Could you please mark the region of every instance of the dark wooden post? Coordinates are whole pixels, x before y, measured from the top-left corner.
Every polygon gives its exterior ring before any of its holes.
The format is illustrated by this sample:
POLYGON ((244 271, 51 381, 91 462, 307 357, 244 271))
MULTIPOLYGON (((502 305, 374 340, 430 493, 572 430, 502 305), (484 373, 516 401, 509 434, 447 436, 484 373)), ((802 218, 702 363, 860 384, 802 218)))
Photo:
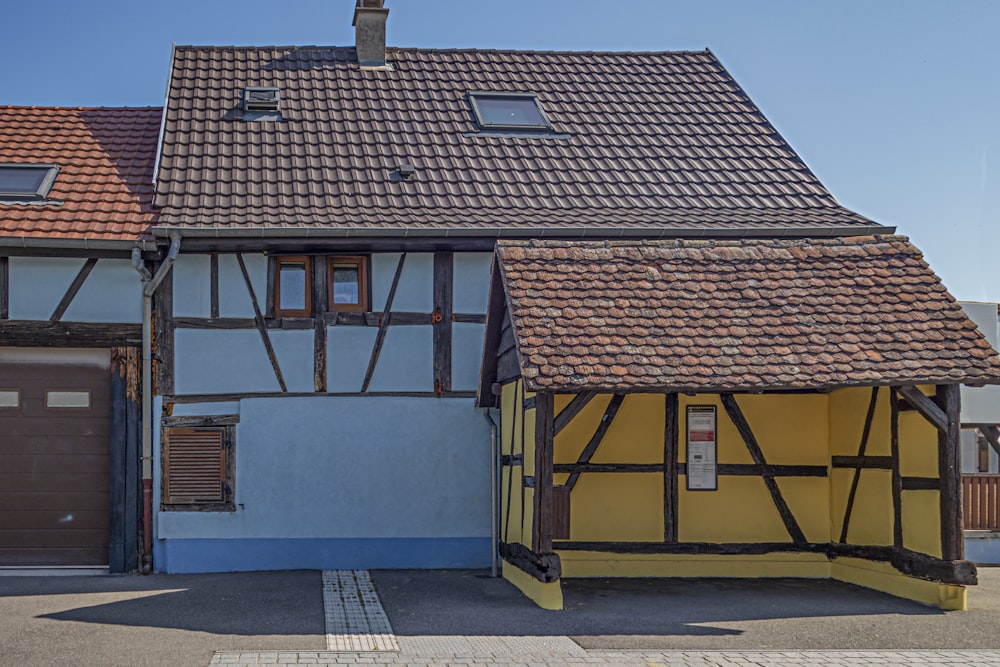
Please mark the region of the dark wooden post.
POLYGON ((171 395, 175 394, 174 377, 174 339, 175 335, 173 305, 173 271, 168 271, 153 297, 154 326, 153 343, 153 357, 155 368, 153 377, 154 387, 154 395, 171 395))
POLYGON ((433 258, 433 293, 434 309, 432 318, 433 326, 433 359, 435 392, 439 395, 451 391, 452 377, 452 328, 453 306, 453 252, 435 252, 433 258))
POLYGON ((677 476, 677 467, 679 444, 678 395, 674 393, 665 394, 664 470, 664 542, 669 543, 676 543, 678 539, 677 512, 678 493, 677 476))
POLYGON ((9 260, 7 256, 0 256, 0 320, 4 320, 8 319, 9 313, 9 260))
POLYGON ((935 401, 945 413, 947 420, 947 428, 939 429, 938 444, 938 462, 940 482, 940 496, 942 560, 959 560, 964 558, 960 445, 960 390, 958 384, 937 385, 935 401))
POLYGON ((534 519, 532 529, 532 550, 538 554, 546 554, 552 552, 552 508, 554 421, 554 397, 552 393, 539 392, 535 398, 535 482, 533 512, 534 519))
POLYGON ((902 481, 900 463, 899 423, 899 397, 895 389, 890 389, 890 443, 891 465, 891 494, 893 505, 893 545, 901 549, 904 545, 902 515, 902 481))
POLYGON ((314 333, 314 392, 326 392, 328 384, 327 373, 327 335, 328 331, 325 317, 328 307, 328 296, 327 277, 328 269, 326 257, 312 257, 312 273, 314 333))

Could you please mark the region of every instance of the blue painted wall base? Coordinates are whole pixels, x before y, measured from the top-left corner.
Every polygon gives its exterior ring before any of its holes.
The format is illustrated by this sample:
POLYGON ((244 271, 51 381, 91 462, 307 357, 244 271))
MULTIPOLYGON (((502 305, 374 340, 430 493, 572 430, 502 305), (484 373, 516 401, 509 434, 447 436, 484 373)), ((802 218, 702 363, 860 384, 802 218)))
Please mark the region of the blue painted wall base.
POLYGON ((163 573, 193 573, 295 569, 456 569, 489 567, 491 559, 490 537, 476 538, 334 538, 260 539, 255 538, 233 539, 175 539, 157 540, 154 546, 154 570, 163 573))
POLYGON ((982 531, 964 531, 965 559, 980 564, 988 564, 993 565, 1000 564, 1000 532, 982 531))

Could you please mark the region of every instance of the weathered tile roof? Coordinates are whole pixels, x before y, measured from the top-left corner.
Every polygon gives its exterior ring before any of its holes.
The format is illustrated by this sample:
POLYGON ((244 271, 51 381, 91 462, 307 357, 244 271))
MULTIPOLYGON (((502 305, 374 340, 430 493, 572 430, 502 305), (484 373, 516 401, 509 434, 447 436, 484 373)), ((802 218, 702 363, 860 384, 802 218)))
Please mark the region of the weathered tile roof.
POLYGON ((160 108, 69 108, 0 106, 0 163, 55 163, 61 168, 45 203, 0 203, 0 236, 10 239, 42 239, 104 242, 109 241, 131 242, 149 236, 148 231, 156 216, 152 208, 154 160, 162 112, 160 108))
POLYGON ((437 234, 537 235, 543 233, 610 235, 754 234, 828 235, 892 231, 841 207, 785 142, 710 52, 610 53, 388 49, 393 71, 360 71, 353 48, 295 47, 181 47, 174 50, 156 202, 162 209, 161 225, 183 227, 185 233, 223 228, 227 234, 264 234, 283 227, 304 235, 437 234), (560 137, 478 135, 467 95, 476 90, 535 92, 560 137), (245 86, 278 86, 281 94, 281 122, 242 120, 241 95, 245 86), (415 176, 403 180, 396 171, 402 162, 416 166, 415 176))
MULTIPOLYGON (((497 254, 523 374, 531 389, 570 390, 733 390, 771 388, 827 388, 855 385, 979 382, 1000 383, 1000 359, 905 236, 882 236, 816 240, 754 240, 734 241, 672 240, 629 242, 500 241, 497 254)), ((499 325, 496 311, 490 313, 490 327, 499 325)))

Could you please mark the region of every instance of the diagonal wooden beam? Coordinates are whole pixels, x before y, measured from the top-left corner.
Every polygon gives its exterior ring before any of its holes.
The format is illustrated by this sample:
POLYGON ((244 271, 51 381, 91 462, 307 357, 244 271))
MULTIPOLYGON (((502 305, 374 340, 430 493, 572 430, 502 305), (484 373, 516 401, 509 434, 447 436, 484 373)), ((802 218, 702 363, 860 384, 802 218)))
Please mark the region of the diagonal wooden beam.
MULTIPOLYGON (((624 400, 625 396, 620 394, 615 394, 611 398, 600 423, 594 434, 581 453, 577 460, 577 464, 581 464, 588 463, 598 448, 614 420, 624 400)), ((580 477, 580 473, 572 473, 569 477, 565 485, 571 492, 580 477)))
POLYGON ((865 455, 878 398, 879 388, 873 387, 870 401, 864 424, 857 456, 859 463, 855 468, 850 490, 845 508, 840 539, 840 543, 847 543, 847 538, 850 520, 852 515, 855 498, 860 479, 862 468, 860 463, 865 455))
POLYGON ((282 392, 287 392, 288 390, 269 336, 266 324, 260 309, 258 300, 252 285, 243 257, 241 253, 237 253, 236 257, 244 279, 251 301, 255 316, 255 321, 274 372, 282 392))
POLYGON ((559 412, 554 421, 554 433, 557 435, 576 417, 597 394, 594 392, 584 392, 577 395, 559 412))
POLYGON ((52 322, 60 321, 64 314, 98 261, 98 258, 89 258, 83 265, 49 319, 52 322))
POLYGON ((385 339, 391 317, 391 308, 400 279, 406 257, 406 252, 402 252, 399 259, 394 276, 379 323, 379 327, 376 336, 361 390, 362 394, 367 392, 385 339))
MULTIPOLYGON (((723 406, 742 437, 755 463, 764 467, 767 463, 760 447, 734 396, 728 393, 719 395, 723 406)), ((771 495, 777 510, 793 542, 800 544, 805 544, 807 540, 782 495, 774 477, 765 473, 762 477, 771 495)))
POLYGON ((978 428, 979 432, 983 435, 993 450, 1000 456, 1000 436, 998 436, 998 430, 996 426, 988 425, 980 425, 978 428))
POLYGON ((898 387, 899 394, 911 405, 916 409, 940 431, 948 431, 948 418, 944 411, 929 397, 924 394, 915 386, 898 387))

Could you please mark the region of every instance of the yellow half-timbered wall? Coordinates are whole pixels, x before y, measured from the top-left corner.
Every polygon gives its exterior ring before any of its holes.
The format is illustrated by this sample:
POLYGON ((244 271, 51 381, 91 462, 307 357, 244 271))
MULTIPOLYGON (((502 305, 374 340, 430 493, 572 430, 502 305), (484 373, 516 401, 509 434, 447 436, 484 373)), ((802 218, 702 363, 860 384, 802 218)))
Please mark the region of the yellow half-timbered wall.
MULTIPOLYGON (((775 483, 809 546, 839 543, 856 468, 833 466, 834 457, 857 457, 873 389, 861 387, 822 393, 737 394, 735 398, 769 466, 812 466, 813 476, 778 475, 775 483)), ((666 540, 663 462, 667 399, 661 394, 629 394, 625 398, 589 462, 593 464, 649 464, 659 471, 581 472, 570 494, 570 542, 605 543, 661 543, 666 540)), ((837 578, 948 608, 964 608, 964 587, 907 577, 889 564, 848 557, 830 558, 821 548, 742 554, 620 552, 566 548, 567 542, 556 539, 553 546, 562 563, 562 576, 704 576, 837 578)), ((676 543, 736 544, 789 543, 793 540, 761 475, 719 475, 717 491, 688 490, 684 473, 677 474, 676 543)), ((502 401, 501 454, 523 454, 523 466, 502 466, 501 495, 501 540, 531 547, 533 488, 523 488, 523 475, 534 476, 534 408, 524 409, 524 391, 519 381, 504 385, 502 401)), ((888 547, 894 544, 893 470, 867 467, 860 471, 845 544, 888 547)), ((941 558, 939 491, 903 489, 900 497, 903 548, 941 558)), ((898 416, 899 472, 902 477, 938 478, 938 433, 917 410, 902 410, 898 416)), ((697 404, 717 407, 717 464, 754 464, 751 453, 717 394, 679 395, 677 461, 686 464, 686 408, 697 404)), ((612 397, 599 394, 554 437, 554 465, 578 464, 582 452, 598 430, 612 397)), ((890 389, 880 388, 864 453, 885 463, 892 455, 890 389)), ((555 395, 555 415, 569 404, 574 395, 555 395)), ((571 474, 557 471, 551 480, 556 487, 568 484, 571 474)), ((923 387, 924 394, 933 394, 934 387, 923 387)))

